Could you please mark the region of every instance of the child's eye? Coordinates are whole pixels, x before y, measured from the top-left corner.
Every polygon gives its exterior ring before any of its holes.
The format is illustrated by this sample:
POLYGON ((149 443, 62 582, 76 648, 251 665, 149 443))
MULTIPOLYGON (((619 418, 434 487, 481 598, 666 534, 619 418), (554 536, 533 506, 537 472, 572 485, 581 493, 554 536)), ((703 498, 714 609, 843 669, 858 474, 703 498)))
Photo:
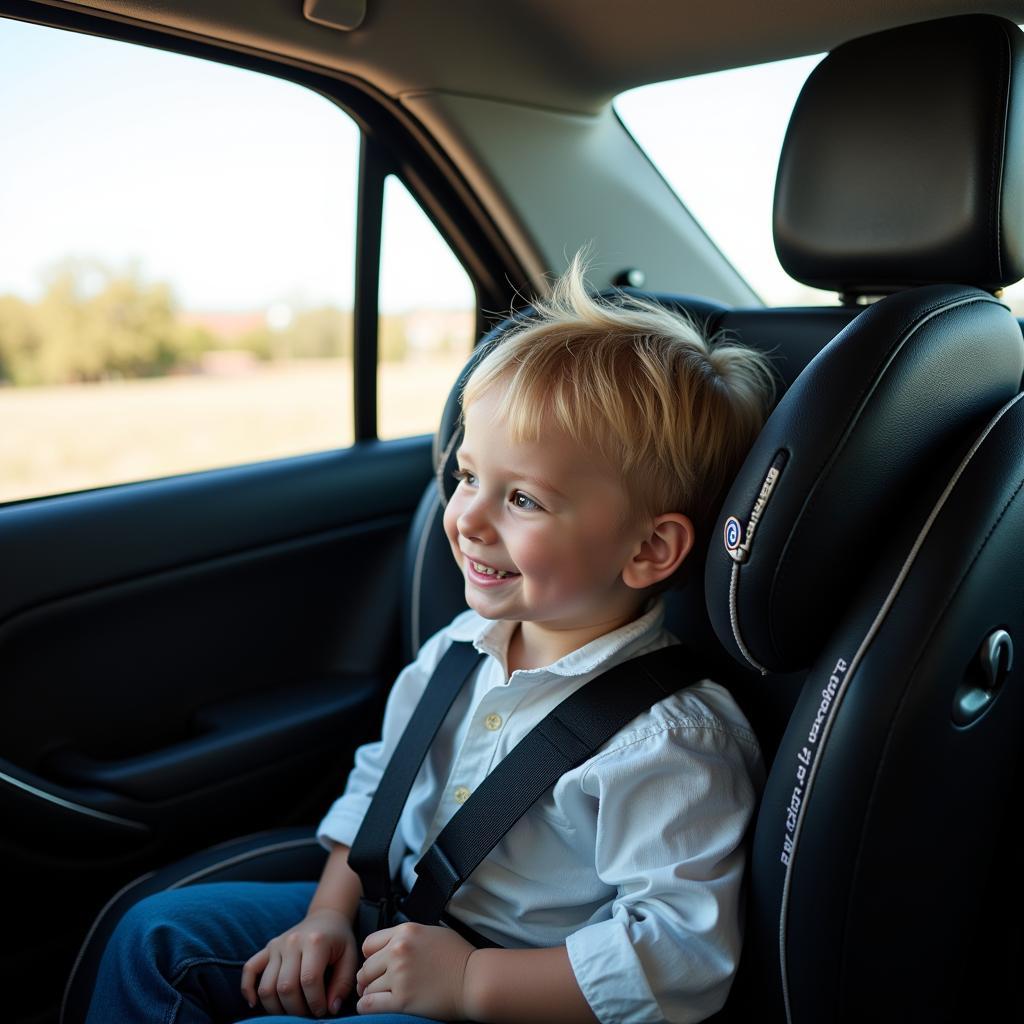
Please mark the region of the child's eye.
POLYGON ((458 469, 452 472, 452 475, 455 479, 460 482, 464 481, 471 486, 475 484, 476 480, 475 476, 467 470, 458 469))
POLYGON ((521 509, 530 511, 541 510, 541 506, 536 502, 521 491, 515 491, 511 497, 511 501, 514 506, 521 509))

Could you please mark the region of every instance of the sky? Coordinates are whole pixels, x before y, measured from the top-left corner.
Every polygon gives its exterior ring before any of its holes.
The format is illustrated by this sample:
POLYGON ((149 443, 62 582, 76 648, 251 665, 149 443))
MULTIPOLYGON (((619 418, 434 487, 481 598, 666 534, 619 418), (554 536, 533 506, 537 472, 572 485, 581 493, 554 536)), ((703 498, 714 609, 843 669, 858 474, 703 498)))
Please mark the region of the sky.
POLYGON ((768 304, 781 304, 796 300, 834 302, 832 293, 818 293, 816 298, 783 271, 774 252, 771 223, 776 168, 790 114, 802 85, 823 54, 732 70, 642 87, 622 95, 614 102, 617 113, 681 199, 728 258, 768 304))
MULTIPOLYGON (((284 305, 299 308, 325 303, 352 305, 358 130, 347 114, 326 99, 302 87, 256 73, 157 50, 0 19, 0 131, 6 156, 0 168, 0 291, 34 299, 42 292, 46 271, 67 256, 120 269, 136 264, 145 280, 169 280, 180 304, 189 310, 249 310, 284 305)), ((473 291, 463 270, 399 181, 390 179, 386 190, 381 307, 390 312, 422 305, 473 306, 473 291)))

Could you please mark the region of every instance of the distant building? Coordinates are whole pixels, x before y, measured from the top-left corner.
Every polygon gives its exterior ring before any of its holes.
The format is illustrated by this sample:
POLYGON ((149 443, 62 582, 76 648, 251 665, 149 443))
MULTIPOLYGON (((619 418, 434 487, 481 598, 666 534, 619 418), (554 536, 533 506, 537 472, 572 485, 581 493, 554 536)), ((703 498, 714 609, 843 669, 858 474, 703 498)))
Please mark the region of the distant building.
POLYGON ((203 328, 216 337, 225 341, 232 341, 249 333, 266 327, 266 314, 260 311, 240 312, 183 312, 179 314, 179 321, 185 325, 203 328))
POLYGON ((475 313, 467 310, 433 309, 415 309, 402 316, 409 354, 414 356, 439 352, 468 352, 472 347, 475 331, 475 313))

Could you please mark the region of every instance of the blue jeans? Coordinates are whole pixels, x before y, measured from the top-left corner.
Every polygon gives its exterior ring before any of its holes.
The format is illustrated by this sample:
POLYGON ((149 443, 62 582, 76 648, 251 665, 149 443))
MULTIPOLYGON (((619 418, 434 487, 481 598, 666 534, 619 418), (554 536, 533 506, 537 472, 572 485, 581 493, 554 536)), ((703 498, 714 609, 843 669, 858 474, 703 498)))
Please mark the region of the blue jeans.
MULTIPOLYGON (((190 886, 155 894, 138 902, 121 919, 104 952, 85 1024, 223 1024, 248 1019, 267 1024, 301 1019, 292 1017, 265 1017, 250 1008, 239 992, 242 965, 269 941, 303 919, 316 886, 311 882, 279 883, 230 882, 190 886)), ((437 1024, 426 1019, 398 1013, 337 1018, 367 1024, 437 1024)), ((346 1012, 354 1014, 354 1006, 346 1005, 346 1012)))

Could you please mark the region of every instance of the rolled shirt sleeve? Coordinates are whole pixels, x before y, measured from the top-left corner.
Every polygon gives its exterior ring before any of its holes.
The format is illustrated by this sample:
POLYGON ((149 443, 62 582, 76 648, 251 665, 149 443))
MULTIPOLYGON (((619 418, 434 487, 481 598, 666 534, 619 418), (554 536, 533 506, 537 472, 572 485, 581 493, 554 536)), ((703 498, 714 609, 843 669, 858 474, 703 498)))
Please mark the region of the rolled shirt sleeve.
POLYGON ((599 756, 589 767, 580 784, 598 803, 596 870, 601 879, 619 892, 611 907, 611 918, 595 922, 569 935, 566 944, 573 971, 584 995, 599 1021, 621 1024, 701 1021, 724 1005, 738 962, 742 936, 740 894, 745 858, 743 839, 755 805, 764 767, 753 735, 738 736, 714 718, 701 722, 672 723, 599 756))

